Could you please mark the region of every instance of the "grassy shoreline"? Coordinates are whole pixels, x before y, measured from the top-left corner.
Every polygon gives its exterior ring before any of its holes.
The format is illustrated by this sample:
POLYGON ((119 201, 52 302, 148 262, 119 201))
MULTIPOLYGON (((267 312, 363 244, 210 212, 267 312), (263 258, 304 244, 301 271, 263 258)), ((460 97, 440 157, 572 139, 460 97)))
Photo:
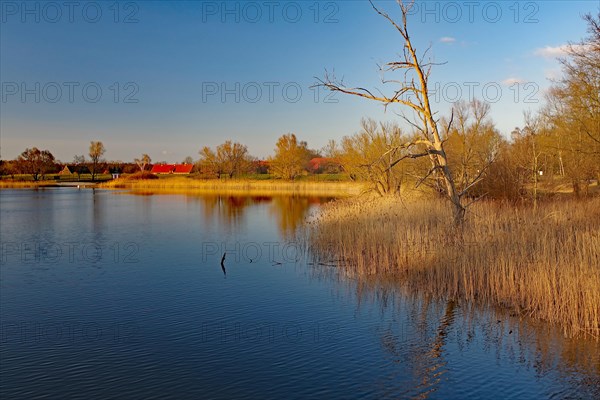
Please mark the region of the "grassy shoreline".
MULTIPOLYGON (((195 194, 210 194, 242 196, 286 196, 290 195, 305 196, 348 197, 357 195, 363 192, 366 186, 361 183, 346 181, 292 181, 241 179, 223 180, 203 180, 180 177, 169 177, 158 179, 119 179, 96 183, 94 187, 102 189, 127 189, 135 192, 146 193, 195 194)), ((0 184, 0 189, 21 188, 60 187, 60 182, 51 180, 37 181, 22 181, 2 180, 0 184)))
POLYGON ((486 202, 475 203, 469 210, 468 221, 462 230, 447 226, 450 217, 447 204, 439 200, 427 199, 402 201, 397 198, 346 199, 327 204, 320 215, 308 226, 310 244, 317 257, 327 263, 337 264, 350 277, 362 279, 391 279, 412 290, 441 298, 464 300, 501 307, 562 327, 566 336, 587 335, 600 340, 600 252, 600 197, 544 202, 535 211, 532 207, 486 202))
POLYGON ((240 180, 195 180, 175 177, 168 179, 142 180, 135 180, 119 179, 98 185, 99 188, 108 189, 127 189, 138 192, 170 193, 207 194, 240 195, 244 196, 252 195, 259 196, 284 195, 347 197, 358 195, 363 191, 365 186, 361 183, 349 182, 315 181, 292 181, 238 179, 240 180))
MULTIPOLYGON (((581 199, 563 198, 541 202, 538 208, 483 200, 470 207, 465 228, 458 230, 447 224, 451 219, 447 203, 418 192, 412 192, 412 198, 360 196, 366 186, 355 182, 254 180, 200 180, 174 177, 166 179, 142 180, 120 179, 99 184, 95 187, 106 189, 125 189, 138 193, 206 194, 241 196, 316 196, 345 198, 326 205, 317 218, 308 225, 309 243, 315 254, 329 264, 338 264, 346 274, 363 279, 391 280, 418 292, 443 298, 472 301, 513 310, 517 313, 563 327, 565 335, 586 334, 600 340, 600 254, 596 249, 600 249, 600 196, 581 199)), ((56 186, 54 181, 4 182, 0 182, 0 188, 13 187, 18 188, 56 186)))
POLYGON ((57 186, 56 182, 48 180, 40 181, 20 181, 4 180, 0 180, 0 189, 21 188, 29 188, 48 187, 52 187, 57 186))

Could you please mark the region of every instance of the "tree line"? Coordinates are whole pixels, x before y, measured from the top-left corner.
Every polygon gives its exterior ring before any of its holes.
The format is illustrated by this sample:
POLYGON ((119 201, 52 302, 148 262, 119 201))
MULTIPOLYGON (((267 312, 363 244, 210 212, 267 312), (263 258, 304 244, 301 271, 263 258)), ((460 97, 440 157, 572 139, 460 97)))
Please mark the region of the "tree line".
MULTIPOLYGON (((525 112, 522 124, 513 130, 509 138, 501 136, 490 116, 490 104, 476 99, 454 103, 450 115, 438 117, 429 100, 428 80, 434 63, 424 61, 412 45, 407 26, 410 7, 400 2, 403 21, 399 23, 373 5, 374 10, 391 23, 404 40, 402 59, 382 65, 382 73, 405 72, 405 81, 391 80, 384 81, 401 85, 389 95, 377 95, 365 88, 349 88, 329 74, 317 84, 327 89, 380 102, 386 106, 398 104, 410 111, 411 115, 400 114, 410 129, 402 129, 398 123, 383 123, 368 119, 363 120, 359 131, 338 141, 330 140, 323 149, 311 149, 293 133, 283 134, 276 142, 273 155, 264 161, 250 155, 245 144, 228 140, 214 148, 206 146, 200 149, 198 161, 189 156, 183 161, 195 165, 194 172, 203 177, 225 179, 266 172, 277 178, 292 180, 309 173, 341 173, 351 180, 368 182, 373 190, 382 195, 398 194, 403 186, 428 186, 450 201, 457 224, 462 221, 466 208, 473 200, 483 197, 510 199, 531 198, 535 206, 539 194, 540 182, 568 183, 576 195, 586 194, 591 182, 599 179, 600 169, 600 16, 585 15, 589 35, 578 43, 571 43, 567 49, 567 56, 560 60, 564 76, 553 83, 540 110, 535 113, 525 112)), ((56 162, 49 150, 27 149, 15 160, 2 163, 2 174, 18 173, 31 174, 35 180, 56 169, 56 162)), ((105 149, 101 142, 90 142, 89 161, 82 156, 74 157, 75 163, 91 165, 92 179, 106 162, 102 159, 105 149)), ((144 173, 153 162, 146 153, 126 166, 130 173, 132 168, 144 173)))
MULTIPOLYGON (((200 175, 205 178, 217 178, 221 179, 236 178, 256 174, 269 174, 277 178, 292 180, 303 174, 318 174, 323 172, 340 173, 343 168, 332 159, 327 162, 322 162, 316 167, 309 162, 316 158, 321 158, 321 151, 308 148, 307 142, 298 140, 295 134, 289 132, 278 139, 274 155, 265 160, 261 160, 251 155, 246 145, 229 140, 219 145, 215 149, 205 146, 199 151, 199 157, 196 161, 189 155, 181 163, 194 165, 193 173, 200 175)), ((71 163, 64 163, 56 160, 50 150, 41 150, 35 147, 25 149, 15 160, 0 160, 0 176, 16 179, 16 175, 29 175, 35 181, 43 179, 49 175, 58 173, 63 166, 69 165, 76 174, 81 175, 82 170, 88 171, 94 181, 99 173, 108 169, 115 169, 126 174, 132 174, 136 172, 147 173, 153 165, 150 155, 145 154, 129 163, 120 161, 107 161, 102 157, 107 150, 101 141, 91 141, 87 158, 83 155, 75 155, 71 163)), ((163 160, 154 164, 167 164, 163 160)))
MULTIPOLYGON (((41 150, 36 147, 27 148, 14 160, 10 161, 0 160, 0 176, 10 176, 13 180, 17 174, 26 174, 31 176, 34 181, 44 179, 46 175, 58 172, 60 167, 63 163, 57 161, 52 153, 48 150, 41 150)), ((79 166, 86 166, 90 172, 92 180, 95 180, 100 171, 106 168, 106 162, 101 158, 106 150, 102 142, 98 141, 91 141, 89 149, 89 163, 82 154, 74 156, 73 164, 79 166)))
POLYGON ((386 20, 402 38, 403 48, 398 59, 379 66, 381 75, 401 73, 404 79, 384 77, 382 83, 396 87, 389 94, 362 86, 351 87, 327 72, 323 79, 318 78, 317 86, 333 91, 381 103, 386 107, 401 105, 401 116, 413 131, 403 134, 397 126, 363 123, 363 132, 342 142, 342 154, 352 154, 356 171, 372 182, 376 190, 382 194, 398 191, 403 178, 412 171, 417 171, 417 185, 428 183, 447 199, 452 210, 455 225, 462 225, 466 209, 478 191, 483 194, 516 197, 523 191, 525 184, 532 187, 533 205, 537 204, 539 176, 546 172, 559 174, 569 179, 576 195, 580 193, 581 185, 587 190, 589 181, 598 175, 600 153, 600 12, 596 20, 590 13, 584 17, 588 27, 588 36, 579 43, 568 45, 568 56, 562 59, 563 78, 552 85, 543 108, 538 114, 525 113, 525 124, 513 131, 511 141, 503 140, 486 118, 490 106, 477 100, 455 104, 449 117, 439 117, 430 100, 429 79, 434 62, 427 59, 428 49, 417 53, 408 30, 408 21, 414 3, 408 3, 398 0, 402 20, 397 21, 369 0, 374 11, 386 20))

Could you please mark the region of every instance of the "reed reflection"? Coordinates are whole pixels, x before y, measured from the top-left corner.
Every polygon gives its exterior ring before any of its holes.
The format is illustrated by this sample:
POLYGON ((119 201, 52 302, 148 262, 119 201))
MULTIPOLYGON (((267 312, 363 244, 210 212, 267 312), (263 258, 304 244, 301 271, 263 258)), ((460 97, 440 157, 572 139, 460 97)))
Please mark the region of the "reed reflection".
MULTIPOLYGON (((376 313, 380 315, 381 325, 376 331, 382 349, 387 355, 392 371, 382 375, 377 385, 381 389, 380 398, 428 398, 448 395, 443 391, 450 387, 443 382, 449 379, 466 386, 463 393, 478 393, 476 386, 483 376, 493 377, 496 366, 482 362, 491 356, 502 364, 521 365, 525 371, 532 371, 538 379, 546 380, 545 397, 600 398, 600 341, 592 337, 568 338, 559 328, 543 322, 519 316, 505 309, 422 295, 416 289, 407 287, 393 275, 377 276, 353 269, 329 267, 325 262, 313 262, 312 276, 316 279, 338 279, 338 297, 348 296, 355 300, 359 311, 371 315, 376 313), (452 368, 448 365, 450 359, 453 363, 452 368), (407 379, 407 372, 414 378, 407 379)), ((516 386, 513 395, 517 396, 520 390, 532 390, 531 395, 540 394, 534 390, 516 386)))

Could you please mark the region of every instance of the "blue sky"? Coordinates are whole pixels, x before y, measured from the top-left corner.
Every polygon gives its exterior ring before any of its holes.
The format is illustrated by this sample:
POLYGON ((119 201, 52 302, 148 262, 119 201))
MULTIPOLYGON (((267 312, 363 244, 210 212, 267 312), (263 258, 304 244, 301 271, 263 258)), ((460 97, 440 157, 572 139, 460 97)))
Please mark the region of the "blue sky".
MULTIPOLYGON (((91 139, 104 141, 107 159, 129 161, 147 152, 154 161, 180 161, 188 155, 197 160, 199 149, 205 145, 214 146, 230 138, 248 145, 251 154, 264 158, 272 153, 277 137, 292 131, 313 148, 321 148, 327 141, 357 132, 362 117, 396 121, 401 108, 388 108, 387 112, 377 103, 309 88, 317 76, 322 77, 326 68, 349 84, 390 92, 394 87, 382 85, 376 64, 394 60, 402 49, 402 39, 388 23, 374 12, 367 1, 259 1, 255 2, 183 1, 76 2, 72 7, 60 2, 0 1, 0 80, 2 84, 0 108, 1 158, 13 159, 28 146, 49 149, 60 160, 69 161, 77 154, 86 154, 91 139)), ((561 76, 557 57, 567 42, 584 38, 586 27, 580 16, 587 12, 598 13, 599 1, 456 2, 438 1, 419 2, 409 20, 409 30, 418 51, 431 46, 430 55, 441 64, 433 69, 429 86, 439 88, 434 98, 434 109, 447 114, 451 100, 470 98, 470 88, 475 97, 491 101, 492 117, 500 131, 505 135, 522 122, 522 111, 539 107, 550 78, 561 76)), ((376 5, 394 15, 400 15, 394 1, 377 1, 376 5)))

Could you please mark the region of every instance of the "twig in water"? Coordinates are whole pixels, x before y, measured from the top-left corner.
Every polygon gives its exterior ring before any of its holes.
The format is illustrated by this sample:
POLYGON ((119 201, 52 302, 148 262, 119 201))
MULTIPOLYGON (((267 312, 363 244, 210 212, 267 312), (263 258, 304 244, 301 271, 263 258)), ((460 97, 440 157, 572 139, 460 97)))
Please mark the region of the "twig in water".
POLYGON ((225 277, 226 275, 226 269, 224 263, 226 256, 226 252, 225 252, 222 257, 221 262, 221 268, 224 274, 225 277))

